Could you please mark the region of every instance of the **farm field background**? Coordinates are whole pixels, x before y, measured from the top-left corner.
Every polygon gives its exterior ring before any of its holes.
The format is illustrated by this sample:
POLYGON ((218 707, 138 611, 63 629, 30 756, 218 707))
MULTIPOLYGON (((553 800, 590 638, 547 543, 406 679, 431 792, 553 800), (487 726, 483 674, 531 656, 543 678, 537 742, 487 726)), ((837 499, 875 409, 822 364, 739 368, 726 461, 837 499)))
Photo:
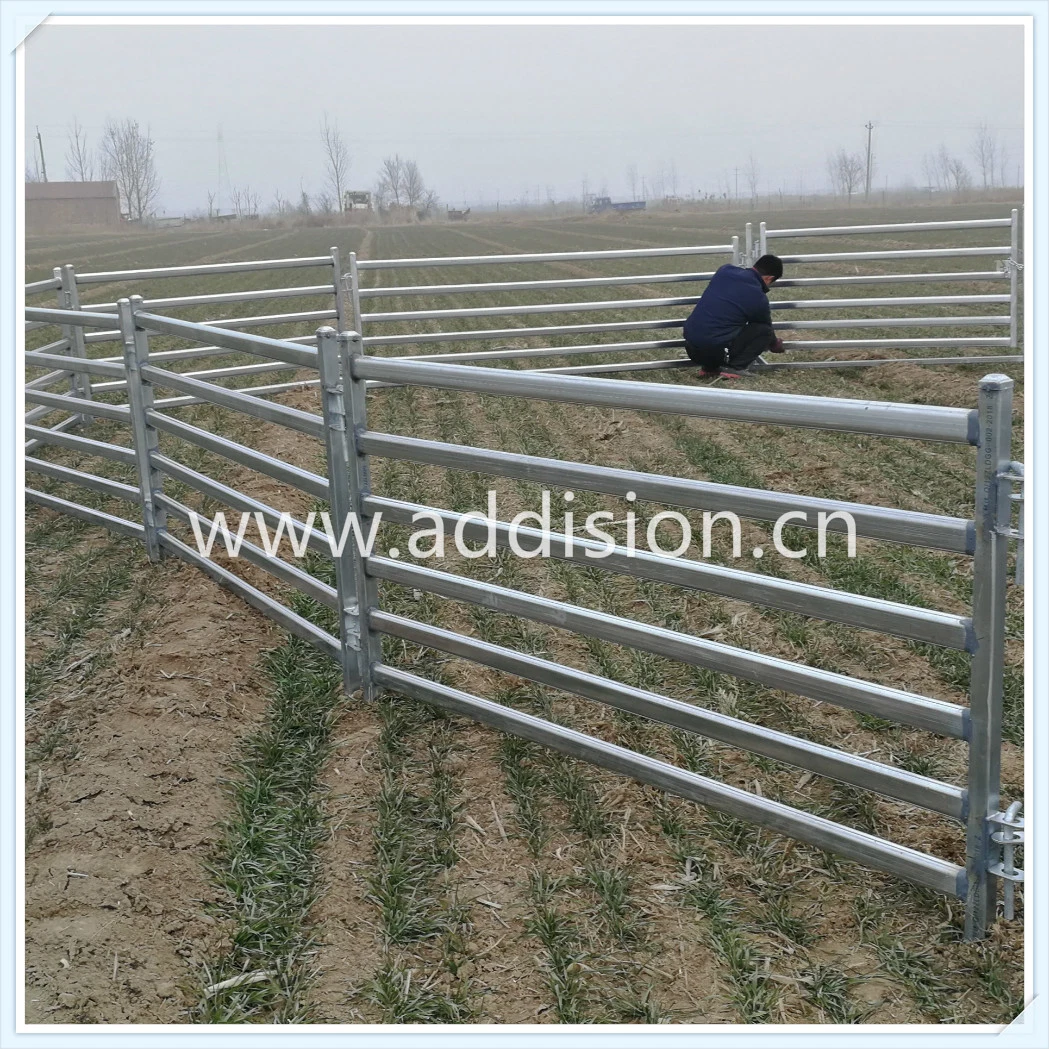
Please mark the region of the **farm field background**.
MULTIPOLYGON (((32 1022, 462 1022, 527 1023, 1008 1022, 1022 1007, 1022 921, 1000 922, 984 944, 963 944, 959 904, 394 695, 370 705, 338 695, 336 667, 188 566, 170 559, 150 566, 140 546, 47 510, 27 512, 27 1019, 32 1022), (252 981, 214 990, 247 973, 252 981)), ((369 395, 370 429, 737 484, 971 516, 973 449, 395 387, 369 395)), ((35 239, 27 245, 26 280, 44 279, 58 263, 93 271, 324 254, 331 244, 371 259, 724 243, 751 217, 784 227, 1008 216, 1008 203, 894 209, 833 209, 747 215, 690 213, 394 227, 148 233, 35 239)), ((488 581, 965 703, 968 661, 959 654, 591 568, 499 556, 450 566, 488 581)), ((963 782, 963 750, 949 741, 705 671, 384 584, 382 607, 926 774, 963 782)), ((388 639, 383 657, 410 670, 960 862, 964 832, 951 821, 640 719, 388 639)), ((972 598, 968 559, 861 541, 859 558, 765 559, 761 572, 962 612, 972 598)), ((866 369, 766 373, 749 388, 974 407, 979 376, 1000 369, 1017 379, 1014 458, 1022 459, 1022 368, 884 366, 866 369)), ((503 519, 538 504, 538 486, 378 459, 372 464, 375 493, 462 511, 483 508, 487 488, 498 488, 503 519)), ((323 448, 308 438, 204 405, 176 415, 315 472, 323 469, 323 448)), ((1010 595, 1003 797, 1021 798, 1023 705, 1021 593, 1010 595)), ((165 436, 164 453, 281 509, 315 509, 303 494, 165 436)), ((713 269, 718 262, 675 259, 499 267, 503 280, 713 269)), ((265 286, 251 273, 92 286, 83 300, 230 291, 265 286)), ((786 252, 1004 243, 1001 230, 781 243, 786 252)), ((170 311, 193 320, 323 308, 306 298, 170 311)), ((493 305, 480 295, 369 299, 365 311, 493 305)), ((444 283, 491 278, 476 268, 382 272, 383 283, 444 283)), ((572 291, 573 301, 692 294, 691 284, 572 291)), ((315 269, 265 275, 270 287, 321 284, 315 269)), ((992 267, 978 260, 913 260, 914 272, 992 267)), ((383 333, 453 330, 446 321, 383 325, 383 333)), ((317 411, 315 387, 279 395, 283 403, 317 411)), ((127 444, 117 424, 96 420, 88 434, 127 444)), ((768 543, 770 528, 745 525, 743 548, 768 543)), ((893 285, 889 295, 938 294, 941 285, 893 285)), ((697 383, 691 369, 655 373, 651 381, 697 383)), ((249 359, 231 355, 177 365, 186 371, 249 359)), ((405 546, 403 529, 385 525, 379 547, 405 546)), ((121 466, 83 459, 86 468, 123 480, 121 466)), ((172 485, 177 497, 210 513, 221 508, 172 485)), ((565 292, 521 292, 516 302, 557 301, 565 292)), ((959 306, 915 307, 912 316, 957 315, 959 306)), ((39 457, 76 465, 77 454, 49 447, 39 457)), ((299 612, 323 620, 324 610, 283 593, 299 612)), ((773 297, 829 297, 832 292, 789 289, 773 297)), ((1003 289, 952 282, 946 294, 1003 289)), ((600 502, 577 492, 576 520, 600 502)), ((266 330, 267 335, 307 335, 311 325, 266 330)), ((33 486, 66 495, 62 484, 34 476, 33 486)), ((464 340, 424 352, 481 349, 464 340)), ((252 583, 278 594, 277 585, 248 570, 252 583)), ((93 347, 93 357, 118 353, 112 342, 93 347)), ((643 317, 686 312, 661 306, 643 317)))

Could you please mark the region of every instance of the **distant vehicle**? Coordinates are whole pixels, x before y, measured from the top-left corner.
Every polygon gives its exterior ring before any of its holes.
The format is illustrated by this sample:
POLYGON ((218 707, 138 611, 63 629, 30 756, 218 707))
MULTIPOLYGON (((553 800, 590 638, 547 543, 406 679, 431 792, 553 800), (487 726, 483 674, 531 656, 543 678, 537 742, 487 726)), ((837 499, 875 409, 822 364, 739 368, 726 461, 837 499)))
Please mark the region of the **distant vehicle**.
POLYGON ((354 191, 346 190, 343 196, 343 211, 362 210, 372 210, 372 194, 368 191, 354 191))
POLYGON ((593 214, 609 211, 632 211, 645 210, 646 204, 645 200, 622 202, 613 202, 611 198, 606 196, 592 198, 587 208, 588 213, 593 214))
POLYGON ((447 218, 451 221, 466 221, 470 213, 471 209, 459 210, 449 208, 447 211, 447 218))

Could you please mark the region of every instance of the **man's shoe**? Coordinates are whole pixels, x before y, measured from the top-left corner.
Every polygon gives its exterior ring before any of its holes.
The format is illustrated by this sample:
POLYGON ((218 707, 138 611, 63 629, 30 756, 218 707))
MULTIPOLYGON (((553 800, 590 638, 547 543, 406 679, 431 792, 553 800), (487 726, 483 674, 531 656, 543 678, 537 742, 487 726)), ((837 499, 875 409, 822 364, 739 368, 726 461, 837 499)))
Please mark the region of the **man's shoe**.
POLYGON ((734 381, 749 378, 753 376, 753 372, 748 368, 741 369, 735 368, 723 368, 720 372, 720 376, 724 379, 734 381))
POLYGON ((719 377, 722 373, 720 369, 710 369, 706 367, 702 367, 700 373, 700 377, 713 379, 719 377))

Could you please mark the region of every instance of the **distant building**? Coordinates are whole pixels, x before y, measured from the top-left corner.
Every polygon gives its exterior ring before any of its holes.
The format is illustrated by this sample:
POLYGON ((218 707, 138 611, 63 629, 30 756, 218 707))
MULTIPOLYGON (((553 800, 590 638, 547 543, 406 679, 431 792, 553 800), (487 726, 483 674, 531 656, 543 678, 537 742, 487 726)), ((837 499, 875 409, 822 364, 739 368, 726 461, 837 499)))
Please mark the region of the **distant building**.
POLYGON ((94 182, 28 182, 25 186, 26 218, 26 231, 30 234, 58 232, 71 227, 119 227, 122 223, 116 181, 94 182))

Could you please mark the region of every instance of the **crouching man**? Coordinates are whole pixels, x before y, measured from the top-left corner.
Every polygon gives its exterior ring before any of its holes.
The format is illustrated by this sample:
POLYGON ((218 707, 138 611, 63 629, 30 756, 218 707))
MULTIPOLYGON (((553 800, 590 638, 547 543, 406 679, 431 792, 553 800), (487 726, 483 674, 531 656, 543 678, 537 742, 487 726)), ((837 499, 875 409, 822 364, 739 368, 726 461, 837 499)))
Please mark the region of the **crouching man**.
POLYGON ((684 325, 687 357, 702 366, 702 376, 737 379, 746 374, 753 362, 764 352, 783 352, 783 340, 776 338, 772 325, 768 289, 783 275, 782 259, 766 253, 750 269, 728 264, 720 267, 710 280, 701 298, 684 325))

